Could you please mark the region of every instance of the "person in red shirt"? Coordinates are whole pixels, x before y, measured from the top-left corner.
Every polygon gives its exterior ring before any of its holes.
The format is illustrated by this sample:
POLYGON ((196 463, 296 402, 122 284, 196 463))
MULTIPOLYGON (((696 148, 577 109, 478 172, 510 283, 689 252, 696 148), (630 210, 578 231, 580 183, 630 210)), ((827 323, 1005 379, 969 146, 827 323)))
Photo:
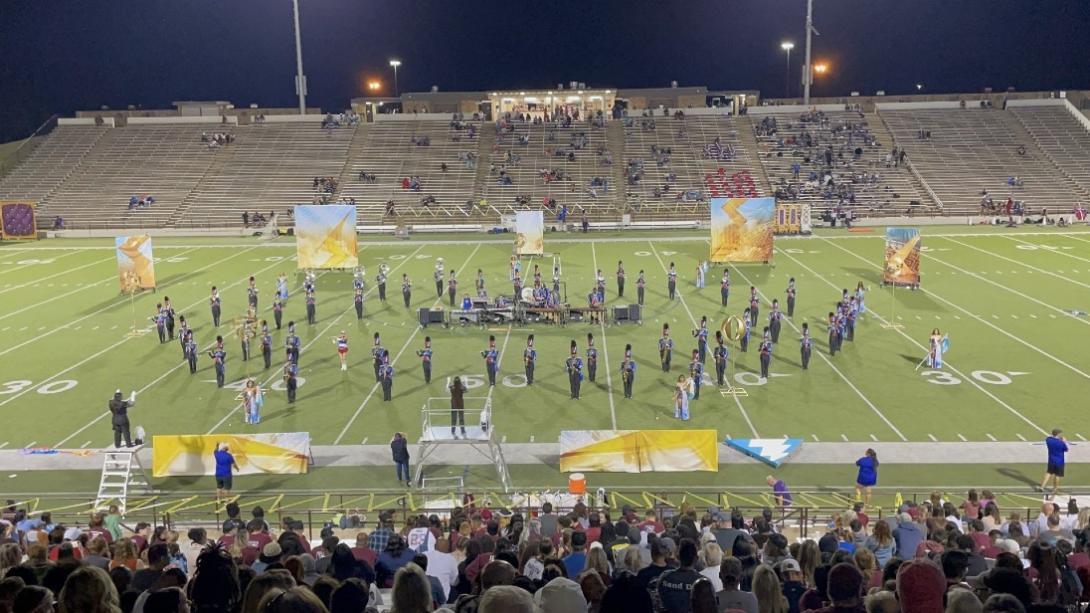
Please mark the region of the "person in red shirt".
POLYGON ((151 525, 146 522, 138 522, 135 527, 134 534, 131 538, 131 540, 136 548, 138 556, 148 547, 148 541, 150 534, 151 525))
POLYGON ((272 542, 272 538, 267 532, 267 524, 262 520, 253 519, 247 525, 247 530, 248 534, 246 540, 245 546, 253 547, 260 552, 268 543, 272 542))
POLYGON ((367 562, 372 568, 376 565, 377 559, 377 553, 369 548, 369 536, 365 531, 357 534, 355 547, 351 549, 353 555, 357 560, 367 562))
POLYGON ((91 514, 87 531, 91 538, 100 537, 108 544, 112 543, 113 538, 110 532, 105 526, 105 516, 99 512, 91 514))
POLYGON ((660 522, 658 520, 654 510, 649 509, 645 515, 645 520, 638 525, 639 530, 646 532, 649 531, 658 534, 662 534, 665 530, 665 526, 660 522))
POLYGON ((601 526, 601 516, 596 512, 594 512, 589 515, 589 525, 585 532, 586 534, 588 546, 593 543, 600 541, 602 529, 601 526))

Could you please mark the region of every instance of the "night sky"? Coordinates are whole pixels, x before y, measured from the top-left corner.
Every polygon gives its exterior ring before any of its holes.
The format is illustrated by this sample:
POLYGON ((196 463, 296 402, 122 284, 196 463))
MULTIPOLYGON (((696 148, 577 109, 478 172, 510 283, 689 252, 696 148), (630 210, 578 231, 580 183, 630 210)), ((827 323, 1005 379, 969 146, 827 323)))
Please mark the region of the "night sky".
MULTIPOLYGON (((377 76, 393 85, 387 59, 395 55, 404 62, 399 72, 400 90, 482 90, 496 88, 547 88, 574 80, 596 87, 666 86, 672 81, 715 88, 758 89, 767 97, 784 95, 786 63, 780 41, 792 39, 795 95, 804 39, 805 0, 602 0, 535 2, 483 0, 300 0, 305 68, 310 86, 308 105, 336 111, 361 92, 365 78, 377 76)), ((0 0, 0 142, 26 135, 51 114, 103 106, 164 108, 174 99, 229 100, 237 105, 294 106, 294 52, 290 0, 112 0, 0 0)), ((980 91, 983 87, 1029 89, 1090 88, 1090 0, 815 0, 815 59, 828 60, 832 73, 815 86, 815 95, 912 91, 919 82, 930 92, 980 91)))

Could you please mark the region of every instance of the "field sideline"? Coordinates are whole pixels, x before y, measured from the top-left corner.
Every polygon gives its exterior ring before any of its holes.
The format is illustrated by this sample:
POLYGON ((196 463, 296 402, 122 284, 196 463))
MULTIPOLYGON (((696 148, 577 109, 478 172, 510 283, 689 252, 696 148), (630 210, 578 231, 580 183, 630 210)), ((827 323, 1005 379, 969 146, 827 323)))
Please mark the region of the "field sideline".
POLYGON ((643 325, 589 325, 444 329, 416 326, 416 309, 437 304, 431 276, 437 256, 457 271, 461 290, 471 288, 476 269, 484 269, 490 293, 511 291, 505 275, 511 240, 457 236, 394 241, 362 237, 360 256, 372 291, 378 262, 392 268, 386 305, 370 290, 361 322, 352 310, 351 274, 330 272, 318 276, 318 324, 307 327, 289 240, 155 238, 159 291, 135 297, 136 326, 146 329, 156 301, 166 294, 194 325, 197 342, 205 348, 219 332, 227 339, 229 383, 251 375, 266 386, 279 382, 284 331, 274 332, 274 368, 264 371, 260 358, 244 363, 227 324, 244 311, 246 278, 259 279, 261 317, 268 318, 276 274, 288 272, 294 285, 284 318, 297 320, 303 344, 299 401, 289 408, 282 392, 270 389, 261 425, 245 426, 234 389, 216 389, 210 359, 202 357, 197 375, 187 373, 177 342, 159 345, 154 333, 126 336, 135 316, 128 297, 118 293, 112 240, 77 239, 0 245, 0 408, 7 418, 0 449, 43 447, 97 448, 112 441, 105 404, 115 387, 139 392, 131 420, 151 433, 310 432, 316 445, 385 444, 393 430, 419 437, 422 406, 428 397, 444 396, 447 377, 457 374, 483 381, 482 351, 493 333, 502 352, 500 382, 493 391, 495 431, 509 443, 555 442, 559 430, 674 428, 668 383, 681 372, 695 343, 688 332, 706 315, 713 331, 728 314, 742 314, 750 284, 760 291, 762 323, 773 297, 782 300, 788 277, 795 277, 800 293, 794 321, 785 321, 767 385, 758 382, 756 347, 737 355, 737 378, 749 396, 725 397, 705 386, 685 428, 712 428, 725 437, 800 437, 813 442, 844 442, 863 448, 874 442, 1040 441, 1045 431, 1061 426, 1074 442, 1088 440, 1080 409, 1090 372, 1090 319, 1069 312, 1090 310, 1090 232, 1079 229, 1025 231, 951 227, 924 227, 923 290, 881 289, 882 235, 820 232, 813 237, 777 239, 775 265, 731 265, 732 289, 728 309, 720 307, 718 283, 722 268, 712 267, 704 290, 693 287, 694 268, 708 253, 705 241, 691 232, 546 236, 546 257, 522 260, 524 273, 539 263, 547 280, 555 255, 561 263, 569 302, 583 304, 597 267, 604 271, 608 305, 634 300, 636 273, 646 271, 647 297, 643 325), (842 354, 827 355, 823 319, 841 291, 862 280, 866 284, 868 312, 842 354), (597 383, 584 382, 581 400, 570 401, 562 365, 572 338, 584 349, 587 332, 594 333, 601 356, 597 383), (395 361, 394 402, 384 403, 374 381, 367 349, 376 330, 395 361), (944 371, 917 370, 928 334, 935 326, 950 334, 952 346, 944 371), (623 399, 617 370, 627 342, 639 363, 634 400, 623 399), (521 353, 528 333, 535 334, 539 358, 535 385, 527 390, 522 379, 521 353), (669 323, 676 343, 672 373, 660 372, 656 343, 663 323, 669 323), (800 369, 796 328, 808 322, 817 343, 809 371, 800 369), (213 332, 206 300, 211 284, 219 287, 224 300, 224 326, 213 332), (433 382, 425 385, 415 352, 430 335, 435 352, 433 382), (351 340, 349 372, 340 372, 330 339, 344 329, 351 340), (678 266, 680 300, 668 301, 664 272, 672 260, 678 266), (629 277, 624 300, 617 300, 614 270, 622 259, 629 277), (414 280, 411 310, 403 306, 398 282, 403 272, 414 280))

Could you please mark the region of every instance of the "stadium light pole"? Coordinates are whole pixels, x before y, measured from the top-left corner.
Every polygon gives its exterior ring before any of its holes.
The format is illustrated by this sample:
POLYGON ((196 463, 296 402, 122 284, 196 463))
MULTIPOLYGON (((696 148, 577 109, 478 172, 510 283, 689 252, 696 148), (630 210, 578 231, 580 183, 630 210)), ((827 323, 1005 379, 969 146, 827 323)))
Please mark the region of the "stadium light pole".
POLYGON ((787 64, 785 79, 785 96, 790 98, 790 57, 791 51, 794 47, 794 43, 790 41, 785 41, 781 43, 781 49, 786 50, 787 64))
POLYGON ((810 102, 810 91, 813 80, 813 75, 811 63, 812 34, 817 33, 813 26, 813 0, 807 0, 807 14, 806 21, 805 62, 802 73, 803 77, 804 97, 804 105, 809 106, 810 102))
POLYGON ((299 0, 293 0, 294 26, 296 57, 297 70, 296 81, 296 90, 299 100, 299 112, 302 116, 306 112, 305 99, 307 92, 306 78, 303 72, 299 10, 299 0))
POLYGON ((389 65, 393 68, 394 74, 395 96, 399 96, 399 91, 397 74, 398 68, 401 64, 401 60, 396 59, 389 60, 389 65))

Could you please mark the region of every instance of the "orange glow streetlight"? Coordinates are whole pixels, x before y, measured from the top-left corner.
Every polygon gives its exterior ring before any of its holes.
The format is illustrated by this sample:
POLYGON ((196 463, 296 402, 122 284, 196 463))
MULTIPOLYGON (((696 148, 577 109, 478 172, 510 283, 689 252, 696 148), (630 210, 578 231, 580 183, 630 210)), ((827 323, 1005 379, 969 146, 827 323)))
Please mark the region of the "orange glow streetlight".
POLYGON ((824 75, 828 72, 829 68, 828 64, 824 63, 820 63, 814 65, 813 69, 815 74, 824 75))
POLYGON ((382 87, 380 80, 372 79, 367 81, 366 85, 369 92, 376 93, 380 91, 382 87))

